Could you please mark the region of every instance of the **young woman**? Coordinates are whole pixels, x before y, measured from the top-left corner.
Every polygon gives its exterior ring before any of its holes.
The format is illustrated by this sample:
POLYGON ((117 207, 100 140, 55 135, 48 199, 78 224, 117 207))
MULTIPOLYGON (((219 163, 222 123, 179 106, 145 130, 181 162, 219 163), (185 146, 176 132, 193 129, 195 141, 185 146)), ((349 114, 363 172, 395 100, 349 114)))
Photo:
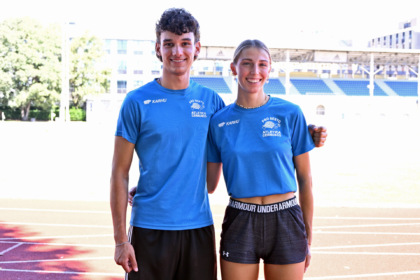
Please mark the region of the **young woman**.
MULTIPOLYGON (((220 249, 222 280, 258 280, 260 259, 264 261, 265 279, 303 279, 303 275, 310 262, 310 246, 312 238, 313 198, 309 151, 315 147, 303 114, 298 106, 290 102, 264 94, 264 85, 268 80, 271 69, 271 57, 268 49, 260 40, 246 40, 239 45, 235 52, 231 68, 233 74, 238 76, 238 94, 236 102, 218 111, 212 118, 210 126, 208 153, 209 168, 222 164, 224 177, 230 198, 226 211, 222 229, 220 249), (294 195, 298 191, 298 198, 294 195)), ((215 190, 210 186, 209 193, 215 190)))

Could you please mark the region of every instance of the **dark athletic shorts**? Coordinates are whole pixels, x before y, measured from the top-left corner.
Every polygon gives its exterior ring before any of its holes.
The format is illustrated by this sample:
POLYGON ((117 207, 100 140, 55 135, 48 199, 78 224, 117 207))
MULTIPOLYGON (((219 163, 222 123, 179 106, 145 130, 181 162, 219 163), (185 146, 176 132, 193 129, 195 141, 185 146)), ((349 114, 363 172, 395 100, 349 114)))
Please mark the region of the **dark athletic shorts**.
POLYGON ((137 227, 130 227, 129 234, 129 239, 135 250, 137 263, 139 267, 138 273, 133 271, 126 275, 126 279, 133 280, 198 280, 217 280, 216 255, 214 225, 206 227, 197 229, 175 231, 146 229, 137 227))
POLYGON ((275 264, 279 265, 299 263, 305 260, 308 249, 306 232, 301 209, 297 202, 296 196, 294 198, 278 203, 266 205, 261 205, 245 203, 231 199, 226 210, 222 228, 220 252, 221 258, 227 261, 246 264, 254 264, 259 263, 262 258, 266 264, 275 264))

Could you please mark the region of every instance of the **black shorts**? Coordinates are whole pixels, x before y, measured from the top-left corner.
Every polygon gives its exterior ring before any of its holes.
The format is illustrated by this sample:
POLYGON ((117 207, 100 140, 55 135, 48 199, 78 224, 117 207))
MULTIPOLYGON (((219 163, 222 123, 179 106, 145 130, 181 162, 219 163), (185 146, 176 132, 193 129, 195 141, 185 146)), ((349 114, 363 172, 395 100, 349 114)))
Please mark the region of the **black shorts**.
POLYGON ((126 274, 126 279, 133 280, 194 280, 198 279, 209 280, 217 280, 217 270, 214 225, 197 229, 176 231, 147 229, 135 227, 130 227, 129 236, 130 241, 134 248, 139 271, 126 274))
POLYGON ((229 205, 226 209, 225 216, 222 227, 220 254, 222 259, 227 261, 246 264, 252 264, 259 263, 262 258, 266 264, 275 264, 279 265, 299 263, 305 260, 308 250, 307 236, 304 223, 301 209, 297 202, 296 196, 294 198, 278 203, 266 205, 261 205, 245 203, 231 199, 229 205))

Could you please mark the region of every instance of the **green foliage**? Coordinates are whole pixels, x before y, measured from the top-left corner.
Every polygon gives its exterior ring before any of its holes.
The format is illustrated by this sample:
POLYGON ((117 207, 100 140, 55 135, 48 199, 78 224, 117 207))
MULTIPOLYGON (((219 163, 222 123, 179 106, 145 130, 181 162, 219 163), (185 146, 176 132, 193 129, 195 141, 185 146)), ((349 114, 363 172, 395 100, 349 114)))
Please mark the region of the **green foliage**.
MULTIPOLYGON (((28 117, 28 121, 29 120, 33 118, 37 120, 38 121, 50 121, 51 119, 51 113, 55 114, 55 116, 59 116, 59 109, 58 107, 51 110, 44 109, 40 108, 32 108, 29 113, 28 117)), ((7 107, 9 108, 0 108, 0 113, 3 112, 5 116, 6 120, 21 120, 21 112, 19 108, 13 108, 7 107)))
POLYGON ((35 107, 46 109, 51 108, 55 102, 59 100, 60 85, 61 81, 60 76, 60 42, 58 30, 56 26, 43 27, 39 22, 29 18, 23 18, 19 19, 10 19, 6 20, 0 24, 0 103, 4 106, 8 106, 20 110, 22 119, 26 121, 29 117, 30 108, 35 107))
POLYGON ((84 105, 86 96, 90 94, 106 93, 110 86, 108 78, 110 74, 110 70, 103 68, 101 64, 101 60, 104 54, 102 41, 96 37, 87 33, 85 33, 82 37, 74 38, 71 43, 70 58, 70 80, 71 96, 73 105, 78 108, 84 105))
POLYGON ((69 112, 71 121, 86 121, 86 111, 84 109, 78 108, 73 108, 75 107, 71 108, 70 108, 69 112))
MULTIPOLYGON (((16 115, 15 111, 19 109, 21 120, 27 120, 34 115, 30 113, 32 107, 48 112, 59 103, 62 84, 62 31, 60 26, 52 25, 45 27, 35 20, 28 18, 9 19, 0 23, 0 107, 11 108, 9 112, 14 119, 16 115)), ((91 94, 107 92, 109 88, 109 82, 110 70, 101 67, 103 53, 101 40, 89 34, 86 34, 79 38, 73 38, 70 47, 69 77, 71 100, 73 105, 77 108, 83 107, 87 95, 91 94)), ((77 119, 83 118, 77 114, 77 119)))

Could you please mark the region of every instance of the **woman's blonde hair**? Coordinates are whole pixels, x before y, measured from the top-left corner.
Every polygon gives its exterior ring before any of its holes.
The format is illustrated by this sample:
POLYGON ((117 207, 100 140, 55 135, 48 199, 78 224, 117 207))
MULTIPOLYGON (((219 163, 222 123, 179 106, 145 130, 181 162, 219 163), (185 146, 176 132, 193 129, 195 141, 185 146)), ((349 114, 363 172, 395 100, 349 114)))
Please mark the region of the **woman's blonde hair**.
POLYGON ((268 48, 264 43, 259 40, 253 39, 255 40, 246 40, 239 44, 234 53, 233 62, 235 64, 236 64, 239 58, 239 57, 243 50, 254 47, 255 48, 261 49, 265 51, 268 55, 271 63, 271 56, 270 52, 268 48))

